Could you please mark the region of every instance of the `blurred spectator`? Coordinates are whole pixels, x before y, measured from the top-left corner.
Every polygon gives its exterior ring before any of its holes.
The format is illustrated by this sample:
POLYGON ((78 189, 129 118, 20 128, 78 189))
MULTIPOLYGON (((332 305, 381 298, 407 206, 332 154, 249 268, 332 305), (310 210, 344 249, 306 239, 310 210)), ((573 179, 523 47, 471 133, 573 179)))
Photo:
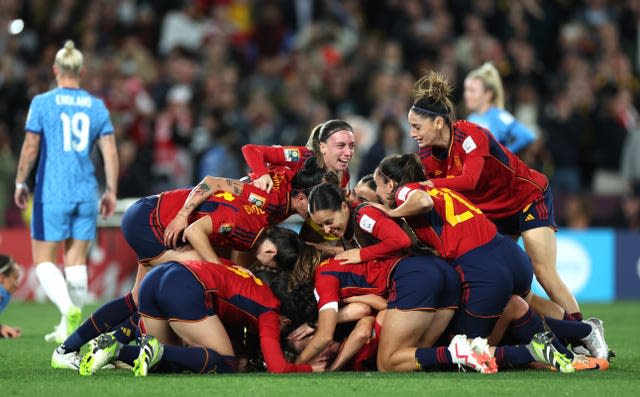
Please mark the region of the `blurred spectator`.
POLYGON ((565 90, 561 88, 555 93, 552 101, 544 109, 540 122, 544 137, 544 144, 550 154, 553 165, 553 169, 550 180, 554 194, 571 193, 577 193, 582 191, 581 175, 579 166, 581 156, 583 152, 583 139, 582 135, 586 128, 589 121, 577 111, 565 90))
POLYGON ((194 117, 190 108, 192 96, 191 88, 185 85, 179 84, 172 87, 167 94, 167 108, 157 116, 153 145, 153 174, 157 180, 153 187, 157 191, 170 190, 179 186, 191 185, 192 181, 193 160, 188 150, 194 126, 194 117))
POLYGON ((628 128, 638 125, 637 114, 630 101, 630 95, 628 90, 620 87, 614 83, 609 83, 601 89, 598 96, 601 104, 596 113, 595 122, 597 145, 594 155, 596 167, 594 177, 593 188, 596 193, 610 193, 617 194, 624 193, 627 187, 619 173, 622 150, 622 146, 627 136, 628 128))
POLYGON ((378 165, 383 158, 390 155, 403 153, 403 143, 405 132, 396 118, 392 117, 386 117, 380 124, 378 128, 378 137, 374 144, 363 154, 358 174, 360 179, 369 174, 373 174, 378 165))
POLYGON ((206 175, 217 176, 223 176, 229 178, 239 179, 247 174, 244 169, 244 162, 240 155, 240 147, 235 140, 237 135, 235 131, 224 125, 219 125, 213 116, 206 116, 203 123, 212 135, 212 145, 201 156, 199 162, 197 180, 202 180, 206 175))
POLYGON ((640 231, 640 184, 635 184, 632 188, 631 192, 623 197, 620 207, 613 221, 613 226, 635 231, 640 231))
POLYGON ((5 227, 7 211, 12 202, 12 198, 14 189, 13 181, 16 169, 16 159, 11 148, 11 141, 6 124, 2 121, 0 121, 0 228, 5 227))
POLYGON ((583 195, 572 195, 567 196, 565 199, 561 214, 560 224, 564 227, 575 230, 583 230, 589 228, 592 222, 592 210, 591 205, 587 197, 583 195))

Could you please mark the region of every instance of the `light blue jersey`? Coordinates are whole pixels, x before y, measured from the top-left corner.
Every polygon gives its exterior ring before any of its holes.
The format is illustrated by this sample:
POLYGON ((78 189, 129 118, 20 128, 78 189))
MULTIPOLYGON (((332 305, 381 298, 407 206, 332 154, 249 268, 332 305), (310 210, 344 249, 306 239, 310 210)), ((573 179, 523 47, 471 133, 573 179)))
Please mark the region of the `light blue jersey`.
POLYGON ((98 187, 90 154, 98 137, 113 133, 113 128, 108 111, 102 100, 91 95, 83 89, 57 88, 33 97, 24 130, 41 135, 40 156, 36 176, 34 203, 63 203, 98 202, 98 187))
POLYGON ((536 136, 534 132, 514 118, 515 117, 505 110, 495 107, 491 107, 486 113, 472 113, 467 118, 468 121, 475 123, 489 130, 495 137, 498 141, 513 153, 517 153, 535 140, 536 136))

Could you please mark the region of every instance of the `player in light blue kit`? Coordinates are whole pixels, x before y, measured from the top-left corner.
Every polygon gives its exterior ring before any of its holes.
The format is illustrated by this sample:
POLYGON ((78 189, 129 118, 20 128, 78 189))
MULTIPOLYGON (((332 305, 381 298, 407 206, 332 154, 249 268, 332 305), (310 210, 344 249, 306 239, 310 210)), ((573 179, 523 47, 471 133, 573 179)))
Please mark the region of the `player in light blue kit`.
POLYGON ((106 179, 106 189, 100 201, 100 214, 105 218, 111 216, 115 210, 117 189, 118 161, 113 127, 107 109, 102 101, 80 88, 80 80, 83 69, 83 54, 75 48, 73 41, 67 41, 62 49, 57 52, 53 67, 58 87, 34 97, 31 103, 25 127, 26 133, 20 156, 16 178, 15 203, 20 208, 26 208, 29 200, 29 190, 26 181, 38 157, 31 224, 32 253, 38 279, 47 296, 56 304, 62 315, 61 321, 54 332, 45 336, 46 340, 60 343, 78 326, 81 319, 81 309, 87 295, 88 279, 86 263, 90 242, 95 238, 98 207, 98 186, 94 173, 94 168, 90 155, 96 141, 103 155, 106 179), (57 249, 60 242, 64 242, 64 276, 55 263, 57 249))
POLYGON ((482 126, 490 131, 502 145, 506 146, 512 153, 517 154, 536 140, 536 134, 523 124, 515 119, 513 115, 504 109, 504 91, 499 73, 492 63, 487 62, 480 67, 471 71, 464 80, 464 98, 467 111, 472 112, 466 119, 482 126))

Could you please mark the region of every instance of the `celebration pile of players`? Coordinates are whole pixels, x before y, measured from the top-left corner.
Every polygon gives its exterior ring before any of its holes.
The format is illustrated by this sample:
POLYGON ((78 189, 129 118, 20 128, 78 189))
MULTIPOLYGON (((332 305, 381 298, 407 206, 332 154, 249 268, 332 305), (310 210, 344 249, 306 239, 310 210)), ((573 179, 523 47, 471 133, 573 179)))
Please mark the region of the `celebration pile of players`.
MULTIPOLYGON (((54 192, 83 192, 77 185, 62 190, 51 185, 49 173, 87 172, 91 179, 94 170, 80 166, 97 140, 104 154, 108 186, 99 210, 107 217, 114 211, 117 164, 112 162, 113 129, 101 101, 78 87, 82 56, 69 41, 57 54, 54 69, 59 87, 33 99, 27 124, 27 132, 16 178, 16 203, 24 207, 30 192, 25 182, 39 151, 41 158, 36 178, 32 238, 42 257, 35 259, 45 292, 61 308, 62 322, 50 339, 58 341, 50 365, 92 376, 107 367, 127 368, 140 377, 149 373, 316 372, 344 370, 429 371, 464 369, 488 374, 515 368, 536 368, 565 373, 608 368, 610 354, 600 319, 584 319, 577 303, 556 272, 554 203, 546 176, 528 167, 503 144, 530 140, 531 134, 516 123, 509 135, 492 134, 508 117, 498 108, 484 114, 493 131, 472 122, 456 119, 450 83, 433 71, 416 81, 408 117, 411 138, 417 142, 419 152, 387 156, 362 181, 351 181, 348 168, 355 150, 354 129, 344 120, 328 120, 310 131, 307 146, 243 146, 242 153, 251 172, 245 181, 209 175, 192 189, 176 189, 140 199, 125 212, 120 229, 138 258, 138 273, 133 291, 100 307, 81 324, 80 309, 62 290, 54 288, 56 275, 45 253, 59 241, 75 238, 83 251, 95 230, 96 211, 81 206, 61 215, 54 192), (294 214, 305 219, 299 233, 277 226, 294 214), (530 292, 534 273, 551 299, 544 299, 530 292), (87 210, 87 218, 69 226, 66 218, 87 210), (62 169, 67 154, 80 163, 62 169), (56 139, 50 137, 53 124, 58 125, 56 139), (516 244, 522 237, 525 249, 516 244)), ((489 64, 470 76, 465 83, 481 82, 489 64)), ((70 175, 55 182, 80 180, 84 175, 70 175)))

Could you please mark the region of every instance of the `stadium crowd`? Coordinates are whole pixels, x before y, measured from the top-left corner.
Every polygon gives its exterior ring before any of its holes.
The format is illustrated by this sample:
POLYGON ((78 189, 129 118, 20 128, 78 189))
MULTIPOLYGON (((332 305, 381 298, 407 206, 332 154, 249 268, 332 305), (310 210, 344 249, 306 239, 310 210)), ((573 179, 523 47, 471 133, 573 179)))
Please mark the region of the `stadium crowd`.
POLYGON ((0 225, 16 226, 22 223, 11 199, 16 161, 23 138, 26 114, 32 96, 51 87, 52 57, 65 39, 73 39, 88 61, 82 85, 107 103, 116 132, 120 165, 118 197, 136 197, 194 183, 206 175, 238 177, 247 173, 239 148, 246 143, 303 145, 313 125, 331 118, 342 118, 354 125, 357 150, 350 165, 352 176, 367 175, 384 155, 416 150, 407 137, 406 109, 412 84, 425 70, 436 69, 457 85, 455 93, 460 118, 467 114, 462 100, 464 76, 489 59, 498 68, 505 87, 507 109, 537 134, 537 140, 522 156, 526 162, 551 178, 562 226, 608 225, 640 228, 640 146, 640 137, 637 23, 640 13, 639 1, 455 0, 388 0, 378 1, 344 0, 199 0, 189 1, 99 0, 83 1, 7 0, 0 5, 0 163, 0 225))

